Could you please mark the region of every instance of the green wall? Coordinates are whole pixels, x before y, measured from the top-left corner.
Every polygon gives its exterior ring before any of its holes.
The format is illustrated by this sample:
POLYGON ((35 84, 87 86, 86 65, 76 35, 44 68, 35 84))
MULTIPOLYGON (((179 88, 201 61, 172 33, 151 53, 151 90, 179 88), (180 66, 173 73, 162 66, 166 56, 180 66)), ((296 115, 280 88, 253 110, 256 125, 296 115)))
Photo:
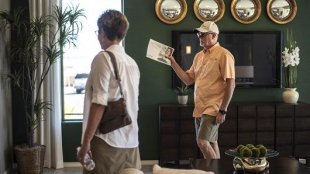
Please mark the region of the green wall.
MULTIPOLYGON (((171 87, 172 79, 172 72, 169 66, 152 61, 145 57, 147 45, 150 38, 166 44, 171 45, 171 30, 191 30, 202 23, 195 17, 193 10, 193 0, 187 0, 188 9, 186 17, 178 24, 170 25, 164 23, 159 20, 155 13, 155 1, 143 0, 124 0, 125 7, 124 8, 125 13, 130 23, 130 27, 125 41, 127 53, 133 57, 137 62, 141 72, 141 78, 139 104, 140 148, 142 160, 154 160, 158 159, 158 105, 165 103, 177 103, 176 95, 171 87)), ((310 1, 306 0, 297 0, 298 11, 294 20, 288 24, 280 25, 273 22, 267 17, 266 6, 268 0, 260 0, 262 7, 261 17, 255 22, 251 24, 242 24, 236 21, 232 16, 230 12, 230 8, 231 0, 224 0, 226 7, 225 13, 223 18, 217 22, 220 30, 279 30, 284 31, 289 28, 293 30, 300 49, 301 62, 298 68, 298 91, 300 95, 299 101, 310 102, 310 93, 306 90, 310 88, 310 81, 306 74, 310 74, 310 68, 306 68, 310 63, 310 29, 310 25, 305 18, 310 16, 309 6, 310 8, 310 1)), ((242 101, 281 101, 282 89, 236 89, 232 100, 235 102, 242 101)), ((71 161, 73 152, 67 144, 64 148, 65 155, 65 161, 71 161), (71 151, 70 156, 66 150, 71 151)), ((79 131, 64 131, 64 144, 69 143, 73 132, 81 132, 79 131)), ((70 129, 70 124, 64 124, 64 130, 70 129)), ((193 102, 192 95, 189 103, 193 102)), ((75 153, 76 144, 73 148, 75 153)), ((80 137, 80 134, 74 133, 80 137)))

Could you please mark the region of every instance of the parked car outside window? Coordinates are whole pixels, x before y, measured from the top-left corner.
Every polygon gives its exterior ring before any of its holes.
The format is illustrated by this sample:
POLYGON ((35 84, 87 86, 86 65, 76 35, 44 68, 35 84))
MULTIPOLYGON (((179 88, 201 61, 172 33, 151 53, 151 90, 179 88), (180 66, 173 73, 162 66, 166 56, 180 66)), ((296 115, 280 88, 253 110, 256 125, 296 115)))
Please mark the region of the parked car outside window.
POLYGON ((74 83, 74 87, 76 91, 76 93, 80 94, 81 92, 85 90, 85 88, 88 77, 89 74, 85 73, 78 73, 75 77, 74 83))

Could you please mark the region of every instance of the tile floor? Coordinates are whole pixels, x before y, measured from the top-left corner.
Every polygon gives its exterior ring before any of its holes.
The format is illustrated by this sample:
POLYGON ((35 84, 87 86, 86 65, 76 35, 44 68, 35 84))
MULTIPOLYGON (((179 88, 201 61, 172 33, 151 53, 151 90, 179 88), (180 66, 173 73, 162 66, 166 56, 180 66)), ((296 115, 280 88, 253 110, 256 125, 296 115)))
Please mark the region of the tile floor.
MULTIPOLYGON (((43 174, 82 174, 83 172, 82 173, 82 168, 78 167, 67 167, 69 168, 57 169, 44 169, 44 170, 43 174)), ((145 174, 152 174, 152 166, 150 165, 145 165, 147 166, 142 166, 142 170, 144 173, 145 174)))

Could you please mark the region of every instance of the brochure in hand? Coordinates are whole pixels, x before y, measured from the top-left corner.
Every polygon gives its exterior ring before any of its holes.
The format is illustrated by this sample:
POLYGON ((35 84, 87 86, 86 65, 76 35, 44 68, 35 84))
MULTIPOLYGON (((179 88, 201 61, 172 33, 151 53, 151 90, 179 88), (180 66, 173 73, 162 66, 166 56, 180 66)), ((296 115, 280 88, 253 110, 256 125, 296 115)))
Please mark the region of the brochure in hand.
POLYGON ((150 38, 148 46, 147 51, 146 57, 156 61, 167 65, 171 65, 171 63, 169 59, 167 57, 171 56, 173 53, 174 49, 171 47, 156 41, 150 38))

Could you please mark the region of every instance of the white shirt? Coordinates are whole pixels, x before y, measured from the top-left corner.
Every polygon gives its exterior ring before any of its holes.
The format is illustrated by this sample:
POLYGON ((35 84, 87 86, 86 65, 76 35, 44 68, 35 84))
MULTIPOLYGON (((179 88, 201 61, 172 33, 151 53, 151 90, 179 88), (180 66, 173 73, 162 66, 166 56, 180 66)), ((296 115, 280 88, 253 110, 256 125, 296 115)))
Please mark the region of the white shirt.
MULTIPOLYGON (((139 146, 138 133, 138 126, 137 122, 138 112, 138 101, 139 89, 140 71, 135 61, 130 56, 126 54, 124 48, 118 45, 113 45, 106 49, 115 55, 116 60, 116 64, 118 68, 122 87, 128 113, 132 120, 132 124, 121 128, 106 134, 100 134, 98 130, 95 135, 103 140, 111 146, 122 148, 131 148, 139 146)), ((108 101, 115 101, 121 98, 120 89, 115 77, 113 66, 109 54, 101 50, 95 57, 92 62, 89 76, 85 88, 84 109, 82 141, 83 139, 87 124, 91 103, 101 104, 106 106, 108 101)))

